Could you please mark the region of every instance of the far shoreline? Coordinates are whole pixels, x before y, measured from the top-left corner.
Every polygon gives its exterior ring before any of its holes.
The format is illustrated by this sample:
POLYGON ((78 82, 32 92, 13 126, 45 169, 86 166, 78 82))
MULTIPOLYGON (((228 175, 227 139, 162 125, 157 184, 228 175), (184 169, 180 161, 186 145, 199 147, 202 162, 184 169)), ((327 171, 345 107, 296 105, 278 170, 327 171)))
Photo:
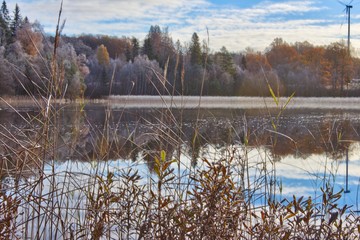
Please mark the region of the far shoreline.
MULTIPOLYGON (((87 104, 110 105, 111 108, 166 108, 189 109, 203 108, 206 109, 252 109, 281 108, 285 106, 289 109, 333 109, 356 110, 360 110, 360 97, 292 97, 287 105, 289 97, 280 97, 278 106, 272 97, 250 97, 242 96, 238 97, 212 96, 171 96, 125 95, 118 95, 97 99, 76 99, 78 100, 63 99, 51 100, 51 104, 69 105, 72 104, 87 104)), ((45 107, 48 101, 44 98, 16 97, 5 97, 0 99, 0 107, 3 109, 14 107, 45 107)))

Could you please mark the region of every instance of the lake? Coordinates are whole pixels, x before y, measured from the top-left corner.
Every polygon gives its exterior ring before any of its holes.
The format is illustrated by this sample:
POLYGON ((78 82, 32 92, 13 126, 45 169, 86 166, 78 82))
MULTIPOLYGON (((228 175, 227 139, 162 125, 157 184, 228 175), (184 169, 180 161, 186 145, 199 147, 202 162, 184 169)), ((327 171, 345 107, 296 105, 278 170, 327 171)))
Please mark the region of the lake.
MULTIPOLYGON (((238 181, 242 185, 247 198, 255 206, 264 206, 269 199, 281 200, 296 195, 321 200, 321 188, 325 188, 328 183, 337 191, 344 188, 345 192, 338 203, 351 205, 353 211, 359 211, 360 135, 360 99, 293 99, 286 109, 280 108, 286 104, 286 99, 282 99, 278 106, 270 99, 257 98, 229 99, 212 98, 212 105, 209 99, 203 98, 199 107, 198 98, 179 99, 172 103, 167 99, 125 97, 121 99, 114 97, 109 100, 96 103, 63 103, 56 106, 56 113, 49 115, 49 148, 46 152, 42 164, 33 160, 34 148, 30 151, 17 150, 20 145, 33 144, 39 131, 43 131, 42 124, 39 120, 42 113, 35 107, 27 104, 20 104, 12 108, 4 104, 0 110, 2 167, 1 175, 3 192, 11 192, 15 185, 36 182, 40 171, 48 175, 41 189, 43 195, 51 192, 49 185, 56 182, 58 187, 78 190, 83 186, 89 186, 93 174, 107 175, 111 172, 117 177, 128 168, 139 170, 144 185, 156 178, 154 167, 155 158, 159 158, 161 150, 165 151, 167 159, 176 159, 172 165, 179 180, 179 187, 189 181, 188 176, 205 167, 202 158, 214 162, 232 158, 229 166, 238 181), (14 152, 17 157, 27 156, 15 161, 14 152)), ((75 206, 85 197, 75 191, 71 197, 79 199, 69 204, 75 206)))

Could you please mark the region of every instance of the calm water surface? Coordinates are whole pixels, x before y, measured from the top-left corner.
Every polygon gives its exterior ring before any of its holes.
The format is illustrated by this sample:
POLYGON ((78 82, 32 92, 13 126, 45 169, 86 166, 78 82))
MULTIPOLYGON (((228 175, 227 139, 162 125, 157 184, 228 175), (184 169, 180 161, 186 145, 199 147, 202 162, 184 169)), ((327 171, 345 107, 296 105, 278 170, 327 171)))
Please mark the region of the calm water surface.
MULTIPOLYGON (((255 109, 207 109, 197 110, 124 108, 104 105, 89 104, 83 109, 77 105, 66 105, 59 107, 59 113, 51 117, 53 128, 57 131, 52 133, 54 145, 53 150, 47 157, 44 171, 60 173, 68 172, 85 174, 81 179, 86 183, 85 175, 94 173, 95 166, 105 174, 110 171, 115 172, 128 167, 133 167, 139 169, 145 180, 153 175, 153 158, 162 150, 166 151, 167 157, 180 160, 179 173, 184 175, 203 166, 201 159, 205 158, 214 161, 224 158, 235 157, 234 164, 243 164, 246 160, 249 171, 249 178, 254 185, 248 187, 244 182, 244 187, 262 196, 267 194, 279 199, 293 195, 317 198, 321 193, 320 188, 329 182, 337 190, 343 189, 348 191, 341 199, 342 204, 352 205, 354 210, 358 210, 360 163, 360 110, 354 109, 341 110, 315 108, 307 109, 288 109, 281 113, 277 110, 255 109), (268 188, 255 189, 256 183, 260 186, 267 184, 268 188)), ((31 119, 39 113, 31 107, 19 107, 16 112, 9 108, 0 109, 1 137, 2 145, 0 154, 5 155, 9 152, 4 146, 15 148, 17 144, 8 136, 16 136, 24 141, 35 135, 33 127, 40 128, 40 124, 35 120, 26 123, 25 119, 31 119)), ((21 173, 15 171, 14 164, 2 161, 2 178, 5 183, 10 177, 20 174, 26 178, 36 178, 37 165, 28 163, 21 173)), ((255 204, 265 204, 265 198, 256 199, 255 204)))

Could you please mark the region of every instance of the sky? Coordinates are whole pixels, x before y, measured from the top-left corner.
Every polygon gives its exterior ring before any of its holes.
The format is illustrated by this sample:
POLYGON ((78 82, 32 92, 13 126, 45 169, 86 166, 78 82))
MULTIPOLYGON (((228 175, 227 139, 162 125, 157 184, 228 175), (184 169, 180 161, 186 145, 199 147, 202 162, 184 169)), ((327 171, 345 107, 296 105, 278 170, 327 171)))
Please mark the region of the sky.
MULTIPOLYGON (((193 33, 197 32, 201 40, 209 40, 209 46, 215 52, 223 46, 234 52, 241 52, 248 48, 258 51, 263 51, 270 45, 274 38, 280 37, 289 43, 307 41, 315 45, 323 45, 347 39, 347 22, 345 8, 338 0, 100 0, 63 0, 63 6, 62 19, 67 19, 63 33, 70 36, 84 34, 103 34, 120 37, 125 36, 133 36, 143 41, 151 25, 158 25, 162 27, 168 27, 169 32, 174 41, 179 40, 184 44, 190 42, 193 33)), ((22 16, 27 16, 31 22, 38 20, 43 26, 46 33, 54 34, 61 0, 6 0, 9 10, 13 13, 14 6, 18 2, 22 16)), ((354 5, 351 11, 351 43, 356 52, 360 52, 360 0, 348 0, 343 3, 354 5)))

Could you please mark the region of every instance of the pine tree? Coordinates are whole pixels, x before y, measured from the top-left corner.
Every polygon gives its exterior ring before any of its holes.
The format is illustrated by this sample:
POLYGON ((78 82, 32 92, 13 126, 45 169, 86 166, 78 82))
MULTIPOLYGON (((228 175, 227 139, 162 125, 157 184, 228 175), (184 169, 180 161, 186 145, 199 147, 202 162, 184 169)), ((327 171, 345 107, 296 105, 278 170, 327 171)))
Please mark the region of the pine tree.
POLYGON ((193 65, 202 65, 202 55, 200 42, 197 33, 193 33, 190 47, 191 63, 193 65))
POLYGON ((30 23, 28 17, 26 15, 23 21, 23 24, 29 24, 30 23))
POLYGON ((20 13, 20 9, 18 5, 16 3, 14 11, 14 15, 13 19, 11 23, 10 30, 11 28, 11 36, 14 37, 15 37, 16 34, 16 30, 20 27, 22 22, 22 18, 20 13))
POLYGON ((7 4, 6 4, 5 0, 2 3, 0 10, 0 46, 3 45, 5 45, 9 38, 10 34, 9 29, 9 25, 10 19, 9 12, 7 8, 7 4))
POLYGON ((139 40, 138 42, 137 38, 133 37, 131 40, 132 46, 132 55, 133 59, 132 60, 139 55, 140 47, 139 40))
POLYGON ((147 55, 150 60, 152 60, 154 59, 158 61, 159 59, 159 54, 161 47, 161 40, 162 32, 160 26, 156 25, 155 26, 151 26, 148 34, 147 37, 144 42, 143 50, 143 54, 147 55))
POLYGON ((129 43, 126 47, 125 51, 125 55, 126 59, 127 62, 132 61, 133 57, 132 59, 132 47, 129 43))
POLYGON ((1 28, 4 23, 6 21, 4 20, 2 12, 0 10, 0 26, 1 28))
POLYGON ((0 46, 4 45, 5 43, 6 35, 6 31, 4 26, 5 26, 4 20, 1 13, 0 14, 0 46))
POLYGON ((245 69, 243 70, 247 69, 247 63, 245 55, 243 57, 242 55, 241 63, 242 69, 245 69))
POLYGON ((234 65, 232 57, 228 50, 227 50, 225 46, 223 46, 220 50, 220 65, 221 67, 224 71, 230 73, 228 74, 234 75, 236 71, 234 65))
POLYGON ((144 55, 148 55, 147 56, 150 60, 154 59, 153 46, 152 48, 151 40, 150 38, 146 38, 144 41, 143 49, 142 51, 144 55))
POLYGON ((6 22, 7 26, 10 22, 9 9, 8 11, 7 5, 5 1, 5 0, 2 3, 1 10, 0 8, 1 14, 1 15, 3 19, 6 22))
POLYGON ((135 56, 136 58, 139 54, 140 47, 139 45, 139 41, 134 37, 132 37, 129 44, 127 45, 125 53, 126 58, 128 62, 130 61, 134 62, 135 56))
POLYGON ((147 55, 150 60, 156 60, 159 64, 161 68, 164 68, 167 63, 168 58, 173 55, 174 55, 174 51, 172 39, 169 36, 167 28, 162 29, 157 25, 153 26, 151 26, 148 34, 144 42, 143 49, 143 54, 147 55))

